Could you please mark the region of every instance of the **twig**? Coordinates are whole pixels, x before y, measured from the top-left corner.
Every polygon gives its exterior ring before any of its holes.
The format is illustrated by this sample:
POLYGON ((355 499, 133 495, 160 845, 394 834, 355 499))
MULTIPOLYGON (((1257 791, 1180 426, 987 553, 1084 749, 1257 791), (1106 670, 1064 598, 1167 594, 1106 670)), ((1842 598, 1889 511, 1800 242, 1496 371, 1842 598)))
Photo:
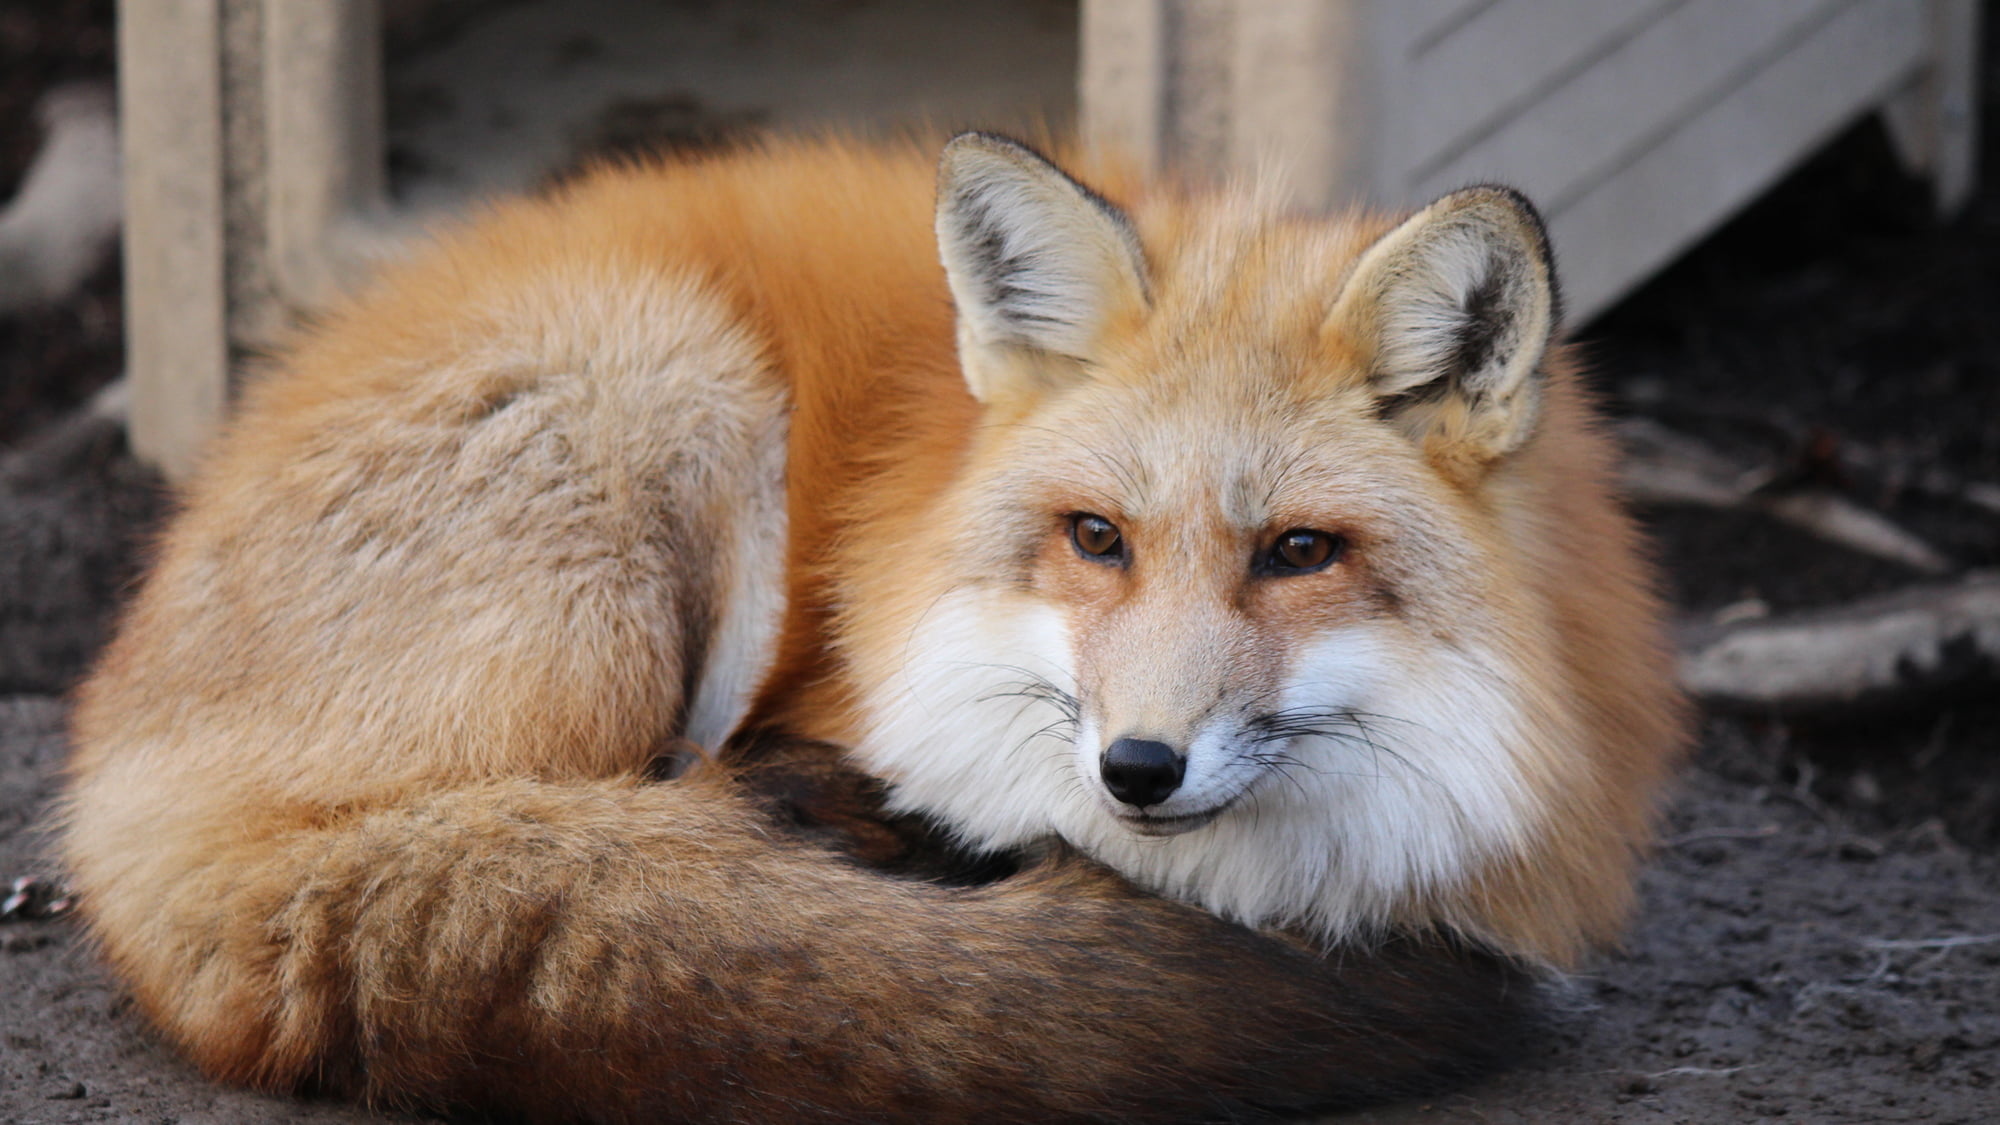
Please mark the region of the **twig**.
POLYGON ((1829 610, 1683 628, 1678 672, 1686 689, 1712 705, 1760 710, 1823 711, 1874 706, 1993 678, 2000 669, 2000 572, 1981 572, 1947 583, 1919 586, 1829 610))
POLYGON ((1818 768, 1811 760, 1801 759, 1797 761, 1795 782, 1789 794, 1790 798, 1810 811, 1824 817, 1827 811, 1824 803, 1817 798, 1812 789, 1813 783, 1817 780, 1818 768))
POLYGON ((1993 513, 2000 514, 2000 486, 1978 482, 1971 482, 1960 485, 1957 493, 1968 501, 1993 513))
POLYGON ((1953 568, 1949 559, 1927 542, 1883 516, 1825 489, 1777 490, 1777 473, 1770 467, 1744 467, 1697 440, 1645 419, 1630 419, 1619 427, 1628 451, 1620 480, 1629 499, 1643 503, 1683 504, 1723 509, 1758 511, 1849 549, 1897 562, 1925 574, 1943 574, 1953 568))
MULTIPOLYGON (((1966 479, 1934 464, 1916 465, 1890 451, 1873 447, 1844 434, 1839 437, 1834 458, 1841 476, 1852 477, 1884 496, 1910 491, 1932 499, 1963 503, 1989 513, 2000 514, 2000 483, 1966 479)), ((1668 381, 1649 379, 1628 384, 1625 394, 1632 403, 1653 415, 1684 418, 1703 423, 1719 424, 1752 434, 1787 451, 1811 445, 1815 429, 1797 417, 1766 404, 1753 405, 1704 395, 1698 398, 1671 398, 1668 381)))
POLYGON ((15 196, 0 213, 0 314, 61 300, 77 289, 109 251, 121 224, 122 210, 117 132, 110 91, 100 86, 61 87, 44 97, 38 108, 47 137, 15 196))
POLYGON ((1890 495, 1906 491, 1933 499, 1960 502, 1993 514, 2000 514, 2000 484, 1967 479, 1935 465, 1912 466, 1889 454, 1850 439, 1841 441, 1839 461, 1848 474, 1860 477, 1881 494, 1890 495))
POLYGON ((1775 823, 1752 828, 1740 828, 1720 827, 1694 830, 1663 840, 1661 846, 1667 848, 1676 848, 1693 843, 1710 840, 1740 840, 1763 839, 1775 836, 1783 830, 1775 823))
POLYGON ((1917 950, 1948 949, 1970 946, 2000 943, 2000 934, 1964 935, 1925 939, 1863 939, 1862 946, 1878 950, 1917 950))
POLYGON ((1649 1073, 1644 1077, 1655 1080, 1671 1077, 1727 1077, 1747 1070, 1756 1069, 1760 1064, 1745 1064, 1732 1067, 1715 1068, 1688 1066, 1679 1066, 1656 1072, 1649 1073))

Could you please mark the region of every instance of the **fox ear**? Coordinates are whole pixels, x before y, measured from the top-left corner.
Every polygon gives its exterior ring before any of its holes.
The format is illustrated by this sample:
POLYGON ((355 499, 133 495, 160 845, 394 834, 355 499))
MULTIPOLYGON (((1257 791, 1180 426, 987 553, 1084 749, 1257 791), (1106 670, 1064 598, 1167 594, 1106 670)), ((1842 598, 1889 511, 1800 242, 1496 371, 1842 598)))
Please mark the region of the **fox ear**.
POLYGON ((1142 251, 1127 216, 1027 147, 993 134, 965 133, 953 138, 943 150, 939 174, 936 230, 940 252, 957 310, 960 361, 973 396, 987 403, 1050 389, 1081 376, 1109 322, 1146 308, 1146 271, 1142 251))
POLYGON ((1546 228, 1530 203, 1511 189, 1483 185, 1447 194, 1406 221, 1361 255, 1327 325, 1362 353, 1383 415, 1393 420, 1431 453, 1459 463, 1486 464, 1519 448, 1533 432, 1539 411, 1542 362, 1560 313, 1546 228))

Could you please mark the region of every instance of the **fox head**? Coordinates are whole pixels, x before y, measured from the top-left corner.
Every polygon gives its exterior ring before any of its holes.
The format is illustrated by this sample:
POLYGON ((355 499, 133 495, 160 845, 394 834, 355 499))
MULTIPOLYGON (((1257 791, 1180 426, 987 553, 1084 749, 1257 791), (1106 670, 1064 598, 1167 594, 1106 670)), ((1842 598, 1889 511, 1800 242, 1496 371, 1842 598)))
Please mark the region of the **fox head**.
POLYGON ((1056 833, 1146 884, 1245 920, 1347 932, 1464 891, 1484 865, 1520 854, 1547 816, 1567 720, 1551 698, 1546 613, 1524 576, 1519 546, 1541 518, 1513 466, 1535 440, 1550 396, 1544 363, 1559 312, 1547 241, 1534 209, 1510 190, 1479 186, 1447 195, 1403 221, 1289 216, 1245 198, 1140 200, 1128 215, 1029 149, 999 137, 968 133, 943 152, 935 229, 957 316, 960 365, 983 414, 943 504, 926 514, 925 562, 902 578, 904 609, 875 645, 859 757, 893 784, 898 804, 939 815, 976 845, 1005 846, 1056 833))

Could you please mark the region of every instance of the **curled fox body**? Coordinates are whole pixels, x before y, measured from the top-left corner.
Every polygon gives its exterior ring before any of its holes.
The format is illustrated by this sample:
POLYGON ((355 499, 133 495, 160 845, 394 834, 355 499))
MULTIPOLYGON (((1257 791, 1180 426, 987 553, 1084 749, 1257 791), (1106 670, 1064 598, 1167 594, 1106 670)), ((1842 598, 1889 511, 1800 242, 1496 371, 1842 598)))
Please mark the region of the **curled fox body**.
POLYGON ((324 317, 259 377, 193 483, 120 630, 79 700, 61 843, 97 940, 161 1030, 214 1075, 280 1089, 319 1085, 390 1103, 481 1106, 550 1119, 830 1120, 1191 1119, 1289 1111, 1379 1097, 1490 1063, 1495 1022, 1519 1015, 1524 970, 1565 964, 1617 926, 1678 726, 1647 575, 1608 489, 1609 451, 1560 348, 1549 252, 1531 208, 1499 188, 1460 191, 1403 220, 1288 216, 1243 193, 1191 194, 1114 176, 1102 198, 1018 144, 966 134, 934 165, 916 148, 794 142, 692 162, 603 171, 542 198, 499 204, 324 317), (1162 899, 1067 854, 987 887, 938 886, 865 869, 785 830, 753 792, 757 744, 837 745, 904 811, 977 851, 1060 839, 1162 899), (686 778, 649 782, 647 764, 679 738, 713 752, 686 778))

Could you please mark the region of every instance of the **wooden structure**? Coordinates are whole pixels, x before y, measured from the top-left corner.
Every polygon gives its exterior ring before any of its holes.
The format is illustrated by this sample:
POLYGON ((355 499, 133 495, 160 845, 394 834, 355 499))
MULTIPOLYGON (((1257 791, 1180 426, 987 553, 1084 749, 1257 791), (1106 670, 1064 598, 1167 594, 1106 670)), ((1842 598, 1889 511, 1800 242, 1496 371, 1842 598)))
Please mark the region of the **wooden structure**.
MULTIPOLYGON (((1472 181, 1504 181, 1522 187, 1546 209, 1563 264, 1572 323, 1588 318, 1726 218, 1840 128, 1866 112, 1883 111, 1907 161, 1933 178, 1942 208, 1956 206, 1972 185, 1976 0, 1108 0, 1081 0, 1076 15, 1075 115, 1086 136, 1122 146, 1159 165, 1210 172, 1280 174, 1300 205, 1410 204, 1472 181)), ((226 409, 231 360, 358 277, 408 226, 384 201, 381 18, 374 0, 122 0, 119 43, 127 200, 126 268, 133 441, 140 453, 180 476, 226 409)), ((1049 0, 973 6, 886 6, 890 17, 983 19, 982 44, 1015 43, 1004 23, 1010 11, 1047 15, 1049 0)), ((1070 92, 1052 89, 1042 103, 1061 119, 1070 92)), ((965 81, 959 65, 935 68, 928 81, 965 81)), ((773 65, 773 84, 799 81, 773 65)))
POLYGON ((373 3, 338 0, 123 0, 118 9, 119 99, 126 197, 125 276, 130 435, 135 452, 176 478, 185 474, 228 408, 230 371, 242 349, 266 343, 297 315, 325 301, 362 273, 369 257, 392 248, 396 239, 383 197, 382 86, 378 13, 373 3))
POLYGON ((1590 317, 1730 215, 1843 126, 1870 110, 1885 110, 1906 160, 1934 178, 1941 207, 1956 208, 1972 187, 1977 6, 1970 0, 1253 0, 1095 0, 1084 5, 1082 99, 1083 128, 1164 164, 1228 170, 1283 169, 1298 203, 1320 208, 1352 200, 1410 206, 1472 182, 1503 182, 1522 189, 1545 211, 1559 255, 1573 323, 1590 317))

